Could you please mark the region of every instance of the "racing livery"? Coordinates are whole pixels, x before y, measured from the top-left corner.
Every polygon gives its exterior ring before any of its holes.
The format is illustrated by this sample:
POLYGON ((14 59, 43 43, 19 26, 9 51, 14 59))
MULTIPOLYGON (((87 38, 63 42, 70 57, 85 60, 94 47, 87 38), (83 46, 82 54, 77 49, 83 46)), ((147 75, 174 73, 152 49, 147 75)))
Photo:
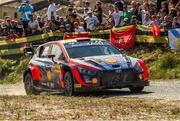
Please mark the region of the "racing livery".
POLYGON ((68 96, 72 96, 76 92, 82 91, 97 90, 105 89, 124 88, 129 88, 133 92, 139 92, 143 90, 145 86, 149 85, 147 69, 145 63, 141 60, 134 58, 128 56, 121 53, 121 51, 109 43, 108 41, 99 39, 79 38, 75 39, 71 39, 59 41, 55 41, 44 44, 38 47, 34 53, 31 49, 26 49, 25 54, 34 54, 27 67, 23 73, 23 78, 25 89, 27 94, 38 94, 41 92, 64 92, 64 94, 68 96))

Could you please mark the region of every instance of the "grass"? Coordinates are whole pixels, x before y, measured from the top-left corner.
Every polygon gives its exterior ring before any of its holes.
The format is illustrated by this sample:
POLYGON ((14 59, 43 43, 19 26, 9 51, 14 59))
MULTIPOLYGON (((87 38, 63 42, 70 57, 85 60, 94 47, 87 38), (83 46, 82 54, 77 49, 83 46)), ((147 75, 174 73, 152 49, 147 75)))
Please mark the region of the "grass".
MULTIPOLYGON (((143 59, 147 65, 151 80, 162 79, 180 79, 180 53, 172 52, 167 49, 165 48, 167 47, 161 46, 150 45, 148 46, 135 46, 135 48, 131 50, 124 52, 130 56, 138 58, 143 59)), ((29 58, 21 58, 21 59, 14 61, 16 60, 10 60, 0 59, 0 84, 5 84, 14 83, 22 81, 22 71, 26 66, 28 64, 29 58)))
POLYGON ((18 60, 0 59, 0 84, 12 84, 22 81, 22 72, 23 70, 27 65, 29 61, 29 59, 22 58, 18 60))
POLYGON ((59 95, 54 95, 46 96, 48 95, 34 96, 4 96, 0 97, 0 120, 85 120, 89 119, 94 120, 176 120, 180 119, 180 102, 178 101, 159 100, 147 99, 129 98, 105 97, 94 94, 96 96, 90 97, 85 95, 81 96, 71 97, 67 97, 59 95))
POLYGON ((180 53, 169 51, 166 47, 162 46, 158 47, 150 45, 151 47, 144 46, 140 46, 136 47, 132 50, 126 51, 127 54, 133 57, 139 58, 144 60, 148 68, 148 70, 150 75, 150 79, 180 79, 180 53))

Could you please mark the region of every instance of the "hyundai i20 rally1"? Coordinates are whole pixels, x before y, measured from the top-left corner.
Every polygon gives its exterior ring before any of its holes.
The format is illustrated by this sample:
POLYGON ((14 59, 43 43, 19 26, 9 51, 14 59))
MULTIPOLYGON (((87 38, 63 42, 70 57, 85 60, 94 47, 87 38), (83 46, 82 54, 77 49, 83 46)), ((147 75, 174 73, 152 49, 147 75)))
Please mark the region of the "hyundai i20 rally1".
POLYGON ((37 48, 35 52, 31 51, 31 49, 28 49, 24 52, 27 54, 33 54, 33 56, 29 63, 27 67, 23 72, 23 81, 25 86, 25 90, 27 94, 38 94, 41 92, 62 92, 68 96, 72 96, 75 92, 86 91, 93 91, 105 89, 114 89, 129 88, 133 92, 141 92, 145 86, 149 86, 148 76, 148 72, 145 64, 142 60, 130 57, 121 53, 121 51, 109 43, 108 41, 99 39, 79 38, 75 39, 72 39, 57 41, 50 42, 42 45, 37 48))

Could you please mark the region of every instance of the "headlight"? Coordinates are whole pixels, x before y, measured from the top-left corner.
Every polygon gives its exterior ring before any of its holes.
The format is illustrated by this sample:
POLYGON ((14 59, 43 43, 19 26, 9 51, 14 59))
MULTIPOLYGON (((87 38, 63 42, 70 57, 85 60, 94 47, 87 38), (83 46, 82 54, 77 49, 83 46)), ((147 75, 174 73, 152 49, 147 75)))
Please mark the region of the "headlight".
POLYGON ((136 62, 135 66, 134 64, 134 70, 135 68, 138 72, 142 72, 143 71, 139 63, 140 62, 136 62))
POLYGON ((84 75, 93 76, 95 76, 97 73, 98 72, 90 70, 80 67, 78 67, 79 72, 84 75))
POLYGON ((83 78, 86 83, 87 83, 97 84, 98 83, 98 79, 93 77, 96 76, 97 72, 98 71, 94 71, 90 70, 80 67, 78 67, 78 69, 83 78))

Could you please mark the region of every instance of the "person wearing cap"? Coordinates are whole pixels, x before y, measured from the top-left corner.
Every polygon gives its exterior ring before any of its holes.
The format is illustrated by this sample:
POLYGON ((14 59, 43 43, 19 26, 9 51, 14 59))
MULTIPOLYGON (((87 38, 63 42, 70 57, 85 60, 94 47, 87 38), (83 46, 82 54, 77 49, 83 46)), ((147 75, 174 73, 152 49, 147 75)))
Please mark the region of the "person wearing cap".
POLYGON ((75 27, 74 31, 80 33, 81 32, 85 32, 85 29, 81 26, 79 26, 77 22, 74 22, 74 29, 75 27))
POLYGON ((73 30, 71 25, 70 24, 66 24, 65 28, 66 26, 65 30, 66 28, 66 32, 70 33, 75 31, 73 30))
POLYGON ((32 12, 33 12, 34 8, 33 6, 29 4, 29 0, 24 0, 24 3, 20 6, 18 7, 18 11, 22 13, 22 17, 23 25, 25 29, 25 32, 27 32, 26 28, 28 28, 29 16, 32 12))
POLYGON ((88 15, 85 19, 86 24, 87 28, 88 31, 92 31, 96 30, 98 25, 99 25, 99 21, 97 17, 92 14, 92 11, 88 11, 88 15))
POLYGON ((178 17, 174 17, 173 20, 172 27, 173 29, 180 28, 180 23, 178 21, 178 17))
POLYGON ((130 20, 133 14, 132 11, 128 10, 128 9, 127 5, 124 5, 123 8, 123 18, 128 18, 126 19, 130 20))
POLYGON ((103 20, 102 15, 103 15, 103 11, 101 5, 102 3, 99 1, 97 1, 95 7, 94 11, 94 15, 98 18, 100 24, 101 24, 103 20))
POLYGON ((128 26, 129 24, 129 19, 128 18, 124 18, 123 21, 122 25, 124 26, 128 26))
POLYGON ((138 22, 137 17, 138 16, 133 15, 131 19, 131 25, 137 25, 138 22))
POLYGON ((49 4, 47 12, 48 20, 51 20, 53 16, 56 20, 56 6, 54 2, 52 1, 54 0, 48 0, 49 4))
POLYGON ((118 7, 113 8, 115 9, 113 13, 112 12, 111 16, 113 19, 115 23, 115 25, 113 26, 118 27, 121 25, 121 20, 123 16, 123 12, 121 11, 119 11, 118 7))
POLYGON ((61 25, 59 28, 59 32, 64 33, 65 33, 65 29, 64 25, 61 25))

